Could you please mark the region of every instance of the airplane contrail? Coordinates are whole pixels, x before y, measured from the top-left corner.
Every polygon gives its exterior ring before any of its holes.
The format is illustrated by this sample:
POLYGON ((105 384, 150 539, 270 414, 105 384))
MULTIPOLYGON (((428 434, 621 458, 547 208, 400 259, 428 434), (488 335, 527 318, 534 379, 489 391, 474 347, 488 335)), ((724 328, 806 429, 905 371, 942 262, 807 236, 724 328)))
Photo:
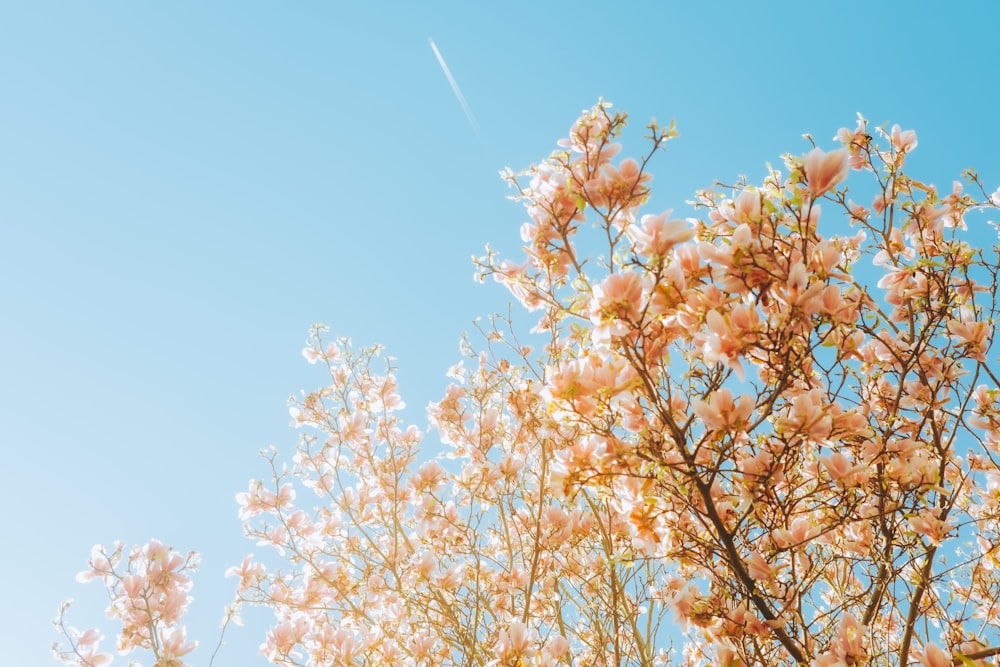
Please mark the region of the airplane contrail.
POLYGON ((437 59, 439 64, 451 87, 459 103, 467 117, 478 138, 482 140, 481 132, 478 124, 466 100, 450 70, 432 38, 429 38, 429 43, 437 59))

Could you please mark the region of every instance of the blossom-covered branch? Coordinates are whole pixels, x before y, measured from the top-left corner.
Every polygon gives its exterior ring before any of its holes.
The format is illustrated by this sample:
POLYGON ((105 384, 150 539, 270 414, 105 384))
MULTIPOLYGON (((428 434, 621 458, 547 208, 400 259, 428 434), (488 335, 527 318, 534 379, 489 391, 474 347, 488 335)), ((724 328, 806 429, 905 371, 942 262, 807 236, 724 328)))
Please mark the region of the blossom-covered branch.
MULTIPOLYGON (((626 116, 602 102, 582 115, 549 159, 507 179, 526 210, 523 257, 504 259, 492 250, 476 260, 479 278, 495 277, 530 314, 534 328, 525 334, 517 316, 493 318, 477 351, 467 340, 444 397, 427 411, 435 444, 427 448, 422 430, 403 422, 395 370, 378 347, 359 349, 314 327, 303 356, 326 371, 323 387, 292 400, 291 417, 302 434, 294 457, 265 451, 269 472, 237 496, 247 535, 272 553, 232 568, 241 602, 273 609, 275 620, 260 649, 279 665, 814 665, 986 665, 1000 643, 1000 393, 994 348, 999 265, 995 228, 987 220, 1000 201, 971 171, 943 192, 905 171, 918 137, 911 129, 870 127, 863 118, 824 144, 790 155, 759 184, 718 185, 697 193, 690 216, 648 210, 653 159, 677 134, 673 127, 648 126, 648 149, 637 157, 621 157, 626 116)), ((159 545, 137 550, 127 576, 114 573, 122 553, 96 550, 91 571, 110 587, 124 648, 151 648, 162 666, 190 651, 177 624, 189 582, 153 578, 159 545)), ((67 665, 102 665, 98 632, 68 629, 58 620, 71 647, 59 651, 67 665)))

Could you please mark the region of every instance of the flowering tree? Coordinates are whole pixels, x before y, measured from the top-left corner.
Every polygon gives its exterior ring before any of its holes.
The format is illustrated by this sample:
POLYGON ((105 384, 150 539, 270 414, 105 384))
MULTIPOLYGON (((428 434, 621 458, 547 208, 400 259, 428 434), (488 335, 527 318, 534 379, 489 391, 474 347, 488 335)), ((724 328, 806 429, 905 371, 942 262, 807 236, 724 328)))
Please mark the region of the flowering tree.
MULTIPOLYGON (((229 571, 238 578, 238 602, 271 607, 276 617, 261 650, 279 665, 861 665, 983 665, 1000 651, 1000 386, 990 358, 997 309, 998 249, 969 241, 992 237, 982 212, 1000 206, 1000 190, 989 196, 972 171, 946 194, 904 173, 906 158, 918 143, 914 132, 857 126, 837 133, 842 148, 785 157, 785 173, 772 169, 761 185, 742 183, 697 193, 698 220, 641 213, 650 191, 649 159, 677 133, 651 124, 648 153, 616 162, 625 116, 602 103, 583 114, 557 152, 522 174, 505 173, 531 219, 521 230, 527 257, 518 265, 491 252, 476 261, 481 277, 494 276, 539 320, 527 337, 507 318, 494 319, 479 353, 467 342, 444 399, 429 408, 430 424, 447 451, 435 459, 419 453, 420 431, 403 423, 393 370, 378 348, 355 350, 346 339, 324 340, 322 327, 313 329, 304 356, 328 371, 328 384, 292 402, 293 420, 304 431, 290 466, 274 451, 266 453, 271 475, 237 496, 247 535, 280 555, 279 569, 251 558, 229 571), (310 510, 295 505, 303 492, 319 496, 310 510), (851 186, 870 206, 853 203, 846 182, 851 186)), ((180 625, 194 561, 156 543, 131 550, 96 548, 84 578, 100 578, 112 593, 111 616, 123 622, 118 650, 149 649, 158 667, 179 666, 191 648, 180 625)), ((96 648, 101 633, 70 628, 56 620, 70 644, 56 650, 65 665, 103 665, 111 659, 96 648)))

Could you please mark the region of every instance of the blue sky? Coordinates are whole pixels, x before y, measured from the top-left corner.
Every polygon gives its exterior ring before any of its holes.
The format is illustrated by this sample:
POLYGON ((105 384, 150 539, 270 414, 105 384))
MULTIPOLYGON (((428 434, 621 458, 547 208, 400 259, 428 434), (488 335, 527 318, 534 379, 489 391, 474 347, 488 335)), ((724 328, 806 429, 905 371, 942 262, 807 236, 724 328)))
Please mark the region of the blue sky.
MULTIPOLYGON (((266 470, 256 451, 272 444, 290 453, 297 435, 288 425, 286 396, 323 380, 299 355, 309 326, 320 320, 360 344, 382 342, 399 361, 401 389, 414 421, 447 384, 443 372, 458 359, 457 339, 475 317, 506 309, 507 296, 499 286, 474 284, 470 260, 487 242, 513 256, 523 215, 496 174, 501 167, 523 167, 546 156, 580 111, 602 96, 632 115, 625 151, 641 151, 641 127, 651 118, 677 120, 681 136, 655 164, 653 211, 682 205, 695 189, 744 174, 757 181, 783 152, 806 152, 805 131, 823 145, 860 110, 874 123, 895 122, 917 130, 921 143, 911 162, 915 174, 946 188, 961 169, 976 165, 991 189, 1000 185, 996 109, 998 6, 993 3, 592 3, 588 2, 410 3, 262 2, 0 2, 0 440, 8 494, 0 513, 5 536, 0 565, 7 578, 0 600, 0 638, 7 664, 49 664, 48 647, 56 637, 48 624, 62 599, 76 597, 75 624, 103 623, 101 591, 74 581, 95 542, 161 540, 203 553, 189 632, 204 643, 192 662, 205 665, 233 585, 220 574, 255 546, 243 540, 233 495, 266 470), (476 135, 427 42, 433 37, 482 129, 476 135)), ((261 665, 259 624, 231 632, 215 666, 261 665)))

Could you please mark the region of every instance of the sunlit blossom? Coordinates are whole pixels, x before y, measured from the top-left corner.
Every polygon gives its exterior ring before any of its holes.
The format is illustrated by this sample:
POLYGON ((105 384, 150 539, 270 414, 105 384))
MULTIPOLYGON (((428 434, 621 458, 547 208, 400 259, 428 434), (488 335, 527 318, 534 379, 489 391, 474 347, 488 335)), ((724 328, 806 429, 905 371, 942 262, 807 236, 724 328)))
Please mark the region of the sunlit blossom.
POLYGON ((819 148, 815 148, 805 156, 804 163, 805 174, 809 192, 814 197, 818 197, 827 192, 845 179, 848 171, 848 151, 844 149, 839 149, 826 153, 819 148))

